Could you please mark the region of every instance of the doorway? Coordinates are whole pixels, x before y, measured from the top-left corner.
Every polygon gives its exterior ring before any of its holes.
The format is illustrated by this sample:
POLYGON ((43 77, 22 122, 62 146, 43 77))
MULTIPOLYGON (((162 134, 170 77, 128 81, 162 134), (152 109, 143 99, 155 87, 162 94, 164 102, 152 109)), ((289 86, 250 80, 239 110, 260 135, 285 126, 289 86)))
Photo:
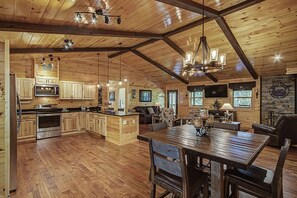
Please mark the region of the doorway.
POLYGON ((125 102, 126 98, 126 88, 119 88, 119 92, 118 103, 118 110, 121 111, 125 111, 126 109, 125 110, 126 106, 126 100, 125 102))
POLYGON ((175 115, 179 114, 178 113, 178 90, 168 90, 167 93, 167 106, 168 108, 172 108, 174 112, 175 115))

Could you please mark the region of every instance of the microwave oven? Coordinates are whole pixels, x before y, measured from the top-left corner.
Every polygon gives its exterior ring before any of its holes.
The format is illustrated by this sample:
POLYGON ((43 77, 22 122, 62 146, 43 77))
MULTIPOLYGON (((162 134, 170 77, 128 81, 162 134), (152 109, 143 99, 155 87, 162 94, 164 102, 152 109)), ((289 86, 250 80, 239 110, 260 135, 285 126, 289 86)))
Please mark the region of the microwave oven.
POLYGON ((49 97, 58 97, 59 95, 59 85, 52 85, 44 84, 46 85, 39 84, 37 85, 35 85, 35 96, 40 97, 44 96, 49 97))

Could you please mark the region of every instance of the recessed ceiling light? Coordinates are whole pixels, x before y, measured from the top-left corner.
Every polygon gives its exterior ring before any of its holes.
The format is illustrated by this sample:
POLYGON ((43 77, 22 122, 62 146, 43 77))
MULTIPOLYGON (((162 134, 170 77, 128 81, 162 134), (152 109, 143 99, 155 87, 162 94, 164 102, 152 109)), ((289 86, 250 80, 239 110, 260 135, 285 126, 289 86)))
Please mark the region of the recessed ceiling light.
POLYGON ((282 58, 281 54, 277 54, 273 57, 274 61, 275 62, 279 62, 282 58))

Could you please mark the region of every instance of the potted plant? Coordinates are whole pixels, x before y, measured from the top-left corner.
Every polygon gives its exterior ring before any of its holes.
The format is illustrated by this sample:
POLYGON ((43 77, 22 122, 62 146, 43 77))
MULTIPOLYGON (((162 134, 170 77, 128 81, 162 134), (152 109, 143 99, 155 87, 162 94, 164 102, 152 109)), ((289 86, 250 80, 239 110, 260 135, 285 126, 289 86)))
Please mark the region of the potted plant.
POLYGON ((210 105, 212 106, 214 110, 219 110, 221 106, 222 106, 220 102, 216 99, 213 104, 210 105))

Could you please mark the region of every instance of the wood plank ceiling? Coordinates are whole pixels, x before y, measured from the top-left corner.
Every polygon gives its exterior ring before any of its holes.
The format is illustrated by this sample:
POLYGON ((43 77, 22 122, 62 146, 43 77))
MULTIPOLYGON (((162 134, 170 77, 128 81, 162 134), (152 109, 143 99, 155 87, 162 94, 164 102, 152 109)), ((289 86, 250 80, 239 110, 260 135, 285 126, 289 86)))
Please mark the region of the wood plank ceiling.
MULTIPOLYGON (((201 27, 194 23, 203 17, 200 14, 153 0, 136 0, 132 1, 122 0, 106 0, 107 5, 111 14, 121 14, 123 23, 119 26, 114 20, 109 24, 104 24, 102 17, 96 24, 90 24, 89 19, 85 19, 83 23, 74 22, 74 12, 91 10, 91 7, 98 7, 100 0, 41 0, 37 1, 31 0, 26 1, 20 0, 1 0, 0 5, 0 30, 0 39, 10 39, 12 48, 62 48, 64 39, 69 38, 75 42, 75 48, 89 48, 118 47, 118 43, 123 43, 121 47, 128 47, 137 46, 131 50, 135 50, 169 70, 180 75, 182 66, 182 58, 181 53, 188 50, 193 50, 198 43, 201 35, 201 27), (13 22, 48 25, 70 26, 83 29, 123 31, 141 33, 147 33, 166 36, 165 40, 152 40, 152 36, 134 37, 130 38, 110 36, 96 36, 64 34, 52 34, 28 32, 14 32, 8 31, 2 26, 1 22, 13 22), (184 32, 175 30, 189 24, 195 24, 184 32), (171 41, 181 50, 177 51, 170 46, 171 41), (144 42, 151 43, 138 48, 138 44, 144 42)), ((286 67, 297 67, 297 36, 297 4, 295 0, 266 0, 257 4, 232 13, 228 13, 228 8, 251 0, 208 0, 205 4, 212 9, 219 11, 226 10, 224 18, 251 64, 259 76, 276 75, 286 74, 286 67), (274 62, 272 57, 276 54, 281 54, 282 58, 280 62, 274 62)), ((224 71, 211 74, 218 80, 251 76, 217 23, 209 20, 205 25, 205 32, 210 48, 215 47, 227 54, 227 66, 224 71)), ((130 65, 156 81, 161 81, 165 83, 177 83, 177 79, 172 77, 134 53, 129 52, 122 55, 122 59, 126 65, 130 65)), ((26 60, 29 55, 13 54, 11 60, 26 60)), ((190 79, 190 81, 205 81, 210 79, 201 75, 190 79)), ((67 54, 58 54, 63 58, 77 57, 77 52, 67 54)), ((94 57, 95 53, 80 53, 81 58, 94 57)), ((194 2, 201 3, 201 0, 194 0, 194 2)))

